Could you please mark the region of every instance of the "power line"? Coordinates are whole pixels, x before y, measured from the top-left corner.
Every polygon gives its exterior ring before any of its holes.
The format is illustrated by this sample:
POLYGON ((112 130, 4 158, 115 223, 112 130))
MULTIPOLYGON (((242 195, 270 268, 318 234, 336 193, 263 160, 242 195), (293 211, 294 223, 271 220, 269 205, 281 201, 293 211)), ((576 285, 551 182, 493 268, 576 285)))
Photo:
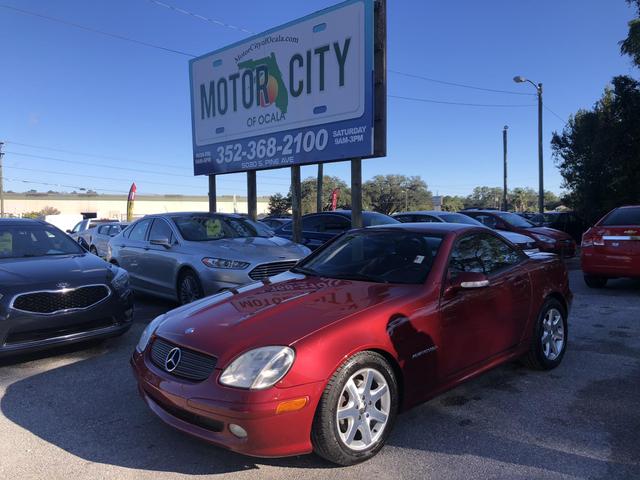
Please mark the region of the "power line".
POLYGON ((108 32, 85 26, 77 23, 22 9, 7 5, 0 4, 0 8, 3 8, 26 15, 37 17, 87 31, 105 36, 110 37, 148 47, 193 58, 197 56, 196 55, 178 50, 153 44, 121 35, 108 32))
POLYGON ((488 88, 453 82, 436 79, 427 77, 420 75, 403 72, 391 69, 387 69, 388 72, 408 77, 419 79, 430 82, 435 83, 451 86, 495 93, 509 94, 513 95, 530 96, 534 96, 535 94, 505 90, 495 89, 488 88))
MULTIPOLYGON (((107 165, 95 163, 71 160, 47 156, 29 154, 11 151, 6 153, 19 156, 55 161, 65 163, 90 166, 106 168, 116 168, 107 165)), ((191 175, 184 175, 173 173, 169 173, 157 172, 146 170, 123 167, 118 166, 117 169, 123 171, 128 171, 156 175, 194 179, 195 177, 191 175)), ((261 182, 266 185, 278 186, 289 185, 283 183, 265 182, 261 182)), ((241 180, 237 179, 224 179, 228 182, 240 182, 245 183, 241 180)))
POLYGON ((113 193, 119 193, 123 194, 128 192, 121 191, 102 189, 81 187, 72 185, 67 185, 54 183, 40 182, 33 181, 16 178, 5 178, 6 180, 16 182, 31 184, 50 186, 69 188, 72 188, 76 190, 84 190, 101 191, 113 193))
POLYGON ((557 118, 562 122, 566 124, 567 120, 562 118, 561 116, 557 114, 552 110, 545 104, 543 104, 543 107, 557 118))
POLYGON ((171 10, 176 12, 202 20, 215 25, 238 31, 241 31, 249 34, 253 34, 254 32, 238 26, 226 23, 222 21, 197 14, 181 8, 175 7, 171 5, 165 3, 158 0, 146 0, 149 2, 154 4, 171 10))
POLYGON ((37 149, 45 150, 74 155, 78 155, 103 159, 130 162, 134 163, 151 165, 156 167, 161 166, 161 167, 184 170, 184 168, 166 164, 160 164, 152 162, 147 162, 139 160, 134 160, 120 157, 116 157, 82 152, 74 151, 51 147, 47 147, 43 146, 11 141, 7 141, 4 143, 20 146, 37 149))
POLYGON ((449 105, 465 106, 478 107, 507 107, 505 108, 514 107, 532 107, 536 105, 532 104, 485 104, 471 103, 459 102, 443 101, 431 99, 393 95, 387 95, 388 98, 402 99, 403 100, 419 102, 449 105))

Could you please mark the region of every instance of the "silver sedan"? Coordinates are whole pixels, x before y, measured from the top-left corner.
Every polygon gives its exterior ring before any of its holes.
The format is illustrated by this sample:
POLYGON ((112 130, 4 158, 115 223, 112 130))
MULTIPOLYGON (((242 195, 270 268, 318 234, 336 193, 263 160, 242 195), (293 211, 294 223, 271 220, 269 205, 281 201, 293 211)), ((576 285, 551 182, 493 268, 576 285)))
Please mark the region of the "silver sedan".
POLYGON ((109 241, 107 260, 127 270, 134 290, 171 299, 186 304, 205 296, 228 290, 287 271, 311 251, 306 247, 276 236, 265 226, 238 215, 203 213, 171 213, 147 216, 137 221, 109 241))

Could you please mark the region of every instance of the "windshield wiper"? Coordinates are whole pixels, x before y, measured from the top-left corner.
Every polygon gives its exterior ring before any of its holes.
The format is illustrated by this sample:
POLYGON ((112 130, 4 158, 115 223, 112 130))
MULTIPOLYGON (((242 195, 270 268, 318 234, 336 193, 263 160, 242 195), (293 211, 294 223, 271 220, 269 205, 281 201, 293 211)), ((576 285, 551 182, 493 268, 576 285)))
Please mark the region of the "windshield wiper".
POLYGON ((294 267, 289 270, 292 271, 290 272, 303 274, 311 276, 321 276, 319 273, 314 270, 302 267, 294 267))
POLYGON ((359 281, 365 281, 379 283, 391 283, 387 280, 386 280, 379 276, 370 275, 358 273, 353 273, 351 274, 337 274, 325 275, 331 278, 338 279, 352 280, 359 281))

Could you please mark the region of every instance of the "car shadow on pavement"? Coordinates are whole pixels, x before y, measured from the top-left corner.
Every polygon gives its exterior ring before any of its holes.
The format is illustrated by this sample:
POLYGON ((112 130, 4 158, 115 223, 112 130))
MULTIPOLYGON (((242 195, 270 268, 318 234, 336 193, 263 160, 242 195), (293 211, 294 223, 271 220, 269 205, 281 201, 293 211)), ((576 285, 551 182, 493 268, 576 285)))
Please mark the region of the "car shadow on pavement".
MULTIPOLYGON (((5 417, 43 440, 87 461, 135 469, 186 474, 218 474, 259 468, 258 464, 297 468, 326 468, 332 466, 314 455, 268 460, 257 460, 218 448, 176 431, 154 416, 140 397, 127 360, 133 346, 122 339, 114 339, 88 351, 64 350, 74 362, 18 381, 8 386, 0 403, 0 409, 5 417)), ((27 372, 33 368, 29 363, 12 367, 10 362, 8 368, 16 368, 27 372)), ((62 356, 54 361, 68 359, 62 356)))

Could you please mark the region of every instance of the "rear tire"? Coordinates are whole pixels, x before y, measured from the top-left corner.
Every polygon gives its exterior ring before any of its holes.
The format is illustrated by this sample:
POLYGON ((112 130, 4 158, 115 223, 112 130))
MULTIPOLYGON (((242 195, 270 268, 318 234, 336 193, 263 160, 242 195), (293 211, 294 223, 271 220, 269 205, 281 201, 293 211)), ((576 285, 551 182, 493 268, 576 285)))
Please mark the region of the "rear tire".
POLYGON ((586 275, 586 273, 584 276, 584 280, 587 286, 591 288, 603 288, 607 285, 608 279, 604 277, 595 276, 591 275, 586 275))
POLYGON ((541 370, 550 370, 557 367, 561 362, 566 351, 568 336, 568 331, 567 314, 564 306, 556 298, 548 298, 543 305, 534 326, 534 330, 529 350, 523 359, 525 364, 532 369, 541 370))
POLYGON ((377 454, 383 446, 392 429, 398 409, 398 388, 394 373, 388 362, 380 354, 367 351, 356 354, 348 359, 337 369, 328 382, 318 406, 312 427, 311 437, 315 453, 333 463, 344 466, 351 465, 365 461, 377 454))
POLYGON ((203 289, 199 279, 193 271, 187 270, 181 274, 178 280, 178 285, 177 292, 178 300, 181 305, 185 305, 190 303, 203 297, 203 289))

